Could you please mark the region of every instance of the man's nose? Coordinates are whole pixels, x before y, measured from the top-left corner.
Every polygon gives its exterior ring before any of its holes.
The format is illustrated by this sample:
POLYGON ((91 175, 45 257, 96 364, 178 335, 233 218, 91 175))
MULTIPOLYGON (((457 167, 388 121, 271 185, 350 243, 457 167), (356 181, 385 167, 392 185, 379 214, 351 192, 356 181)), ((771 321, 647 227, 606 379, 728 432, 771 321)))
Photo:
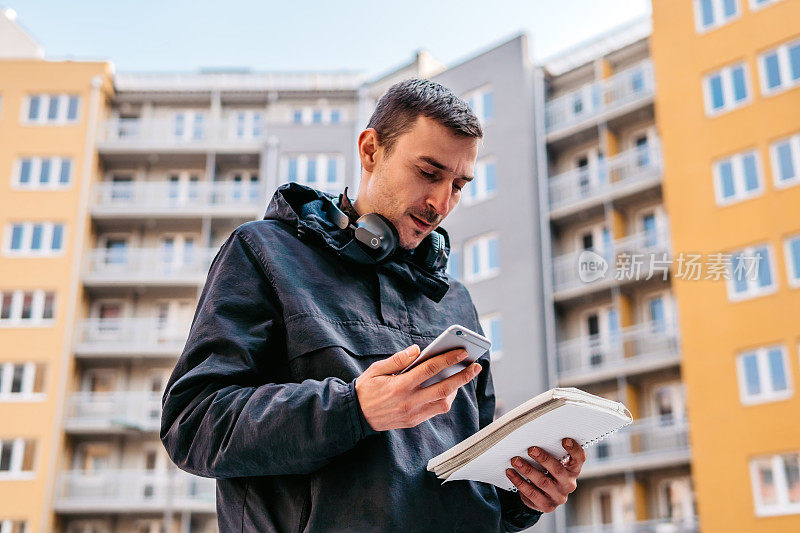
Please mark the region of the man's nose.
POLYGON ((445 180, 441 180, 443 181, 430 191, 427 200, 428 205, 436 211, 440 216, 444 216, 447 212, 451 193, 451 184, 445 180))

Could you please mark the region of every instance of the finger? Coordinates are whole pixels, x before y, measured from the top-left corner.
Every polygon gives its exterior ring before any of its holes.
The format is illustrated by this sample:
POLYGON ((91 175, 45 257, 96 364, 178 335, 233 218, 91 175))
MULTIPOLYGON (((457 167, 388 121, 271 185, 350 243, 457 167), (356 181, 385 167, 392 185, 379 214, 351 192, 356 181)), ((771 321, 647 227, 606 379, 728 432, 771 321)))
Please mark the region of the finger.
POLYGON ((537 505, 533 502, 526 496, 520 492, 519 494, 521 499, 525 505, 532 509, 542 512, 545 512, 541 509, 539 509, 537 505))
POLYGON ((512 467, 506 470, 506 475, 523 496, 524 496, 539 510, 543 512, 552 512, 557 506, 552 500, 532 484, 526 481, 512 467))
POLYGON ((429 403, 445 398, 464 385, 468 383, 478 375, 482 368, 477 362, 453 375, 439 382, 424 388, 417 392, 420 402, 429 403))
POLYGON ((562 445, 569 454, 569 460, 564 465, 565 469, 575 475, 579 474, 586 459, 586 454, 584 449, 573 439, 565 438, 562 445))
POLYGON ((566 502, 568 493, 554 479, 534 467, 527 461, 520 457, 514 457, 511 461, 512 466, 520 473, 525 476, 528 480, 544 493, 555 503, 560 505, 566 502))
POLYGON ((428 379, 436 375, 441 371, 461 361, 467 357, 468 353, 462 349, 456 349, 435 356, 421 363, 409 371, 405 375, 407 380, 415 385, 419 385, 428 379))
POLYGON ((372 371, 374 375, 389 375, 401 371, 414 361, 415 358, 419 356, 420 350, 418 345, 414 344, 401 351, 396 353, 385 359, 373 363, 367 370, 372 371))
POLYGON ((532 447, 528 449, 528 455, 541 465, 555 478, 560 481, 561 479, 566 477, 567 473, 561 462, 553 457, 545 451, 537 447, 532 447))

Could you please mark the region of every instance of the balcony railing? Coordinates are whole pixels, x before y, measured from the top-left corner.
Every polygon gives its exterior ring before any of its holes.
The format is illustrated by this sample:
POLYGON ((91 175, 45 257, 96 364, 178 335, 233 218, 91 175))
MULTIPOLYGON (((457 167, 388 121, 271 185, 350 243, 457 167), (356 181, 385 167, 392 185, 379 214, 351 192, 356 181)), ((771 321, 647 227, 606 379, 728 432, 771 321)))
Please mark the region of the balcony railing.
POLYGON ((549 178, 549 197, 551 211, 579 204, 602 201, 619 191, 634 187, 639 183, 661 177, 662 161, 659 143, 653 143, 623 152, 591 166, 575 169, 549 178))
POLYGON ((575 526, 570 526, 566 528, 567 533, 697 533, 699 529, 697 517, 689 517, 685 519, 671 519, 667 518, 616 524, 599 524, 575 526))
POLYGON ((689 446, 688 423, 684 416, 657 416, 638 420, 614 434, 586 448, 587 458, 581 475, 587 477, 634 470, 681 464, 689 460, 689 446))
POLYGON ((587 336, 559 342, 557 346, 557 359, 559 380, 572 383, 586 379, 600 379, 646 369, 663 360, 677 358, 679 353, 678 328, 673 321, 654 321, 635 325, 604 335, 587 336))
POLYGON ((94 283, 174 283, 178 282, 199 283, 203 282, 212 261, 217 252, 217 248, 186 248, 182 250, 149 248, 113 248, 89 250, 85 258, 84 281, 94 283))
POLYGON ((592 249, 594 260, 604 262, 608 267, 606 273, 596 279, 587 278, 583 263, 585 258, 583 249, 553 258, 553 289, 555 293, 588 287, 592 290, 608 286, 612 283, 664 277, 664 271, 669 269, 669 259, 670 249, 668 232, 666 228, 658 230, 639 232, 611 242, 606 249, 592 249))
POLYGON ((219 211, 226 213, 233 211, 245 211, 248 215, 265 207, 265 195, 260 182, 239 182, 235 181, 213 182, 190 182, 179 183, 167 181, 134 181, 132 182, 105 182, 94 185, 92 192, 92 209, 94 213, 109 213, 115 215, 130 213, 136 213, 148 215, 159 214, 179 215, 184 214, 213 214, 219 211))
POLYGON ((116 430, 132 430, 152 432, 159 430, 161 413, 161 394, 145 391, 115 391, 113 392, 78 392, 70 395, 67 402, 66 423, 66 430, 76 431, 110 433, 116 430))
POLYGON ((215 512, 215 483, 213 479, 197 477, 179 470, 155 471, 107 469, 95 472, 75 471, 67 471, 60 474, 57 480, 55 503, 56 512, 96 512, 122 510, 131 511, 150 511, 161 512, 169 508, 182 511, 215 512))
POLYGON ((646 60, 633 67, 620 72, 604 80, 588 84, 566 94, 562 95, 547 102, 545 108, 545 120, 547 132, 549 133, 566 128, 603 113, 623 106, 629 103, 652 96, 654 92, 655 82, 651 60, 646 60))
POLYGON ((129 354, 164 353, 177 357, 183 348, 190 328, 190 322, 165 322, 158 319, 142 318, 116 318, 112 319, 86 319, 78 323, 75 352, 93 354, 129 354))
POLYGON ((156 145, 161 146, 181 147, 204 146, 222 143, 241 145, 246 142, 256 145, 263 143, 266 136, 264 127, 241 129, 234 119, 223 120, 215 124, 206 116, 200 122, 190 121, 178 122, 174 119, 152 118, 148 119, 136 118, 112 118, 103 123, 100 132, 99 142, 107 145, 135 147, 139 144, 143 147, 156 145))

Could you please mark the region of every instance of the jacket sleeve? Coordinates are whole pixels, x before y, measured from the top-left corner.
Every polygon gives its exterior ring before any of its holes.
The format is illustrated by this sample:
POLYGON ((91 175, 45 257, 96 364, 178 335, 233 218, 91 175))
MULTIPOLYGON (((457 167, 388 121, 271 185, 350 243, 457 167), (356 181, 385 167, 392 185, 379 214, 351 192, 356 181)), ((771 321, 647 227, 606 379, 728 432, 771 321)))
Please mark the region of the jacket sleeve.
POLYGON ((277 369, 286 367, 278 361, 286 354, 280 306, 265 266, 246 235, 237 229, 222 246, 212 263, 195 315, 185 347, 168 382, 162 401, 161 439, 171 459, 182 469, 197 475, 220 478, 310 473, 322 467, 337 455, 350 449, 372 430, 361 412, 355 391, 355 381, 348 383, 333 377, 320 381, 308 380, 298 383, 285 383, 276 376, 277 369))
MULTIPOLYGON (((543 514, 526 506, 522 501, 518 493, 509 491, 495 487, 500 502, 502 519, 506 531, 515 532, 526 529, 534 525, 543 514)), ((481 429, 492 422, 494 418, 495 402, 495 397, 491 373, 491 362, 488 354, 477 361, 482 365, 482 370, 477 379, 476 390, 479 412, 479 425, 481 429)), ((475 311, 475 317, 479 333, 484 334, 475 311)))

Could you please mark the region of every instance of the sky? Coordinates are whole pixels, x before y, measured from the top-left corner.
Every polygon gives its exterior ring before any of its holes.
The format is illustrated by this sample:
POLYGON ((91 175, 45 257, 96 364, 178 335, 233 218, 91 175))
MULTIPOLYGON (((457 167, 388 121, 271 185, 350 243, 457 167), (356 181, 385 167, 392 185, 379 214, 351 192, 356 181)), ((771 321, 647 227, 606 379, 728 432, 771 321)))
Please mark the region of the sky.
POLYGON ((395 3, 355 0, 322 1, 166 0, 0 0, 0 6, 16 10, 19 22, 45 49, 47 59, 111 59, 117 72, 162 71, 195 71, 201 68, 242 68, 264 71, 352 70, 376 76, 411 60, 416 50, 425 49, 448 66, 525 31, 530 37, 532 57, 539 61, 624 22, 650 14, 650 0, 405 0, 395 3))

